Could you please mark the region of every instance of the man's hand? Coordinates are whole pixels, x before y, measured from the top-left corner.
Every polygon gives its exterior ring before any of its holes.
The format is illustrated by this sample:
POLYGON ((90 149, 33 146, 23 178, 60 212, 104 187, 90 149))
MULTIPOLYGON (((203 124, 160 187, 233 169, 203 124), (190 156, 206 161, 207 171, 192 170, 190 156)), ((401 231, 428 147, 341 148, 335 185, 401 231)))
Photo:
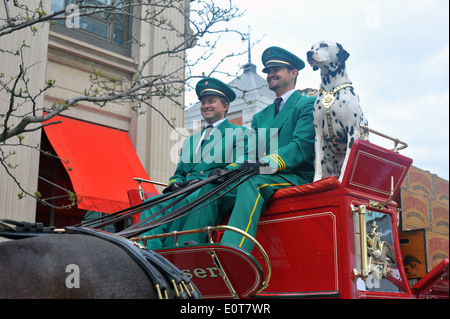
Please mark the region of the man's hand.
POLYGON ((184 188, 197 182, 201 181, 201 179, 192 179, 194 180, 190 180, 182 182, 178 182, 174 183, 167 187, 162 191, 164 193, 171 192, 184 188))
POLYGON ((245 162, 241 164, 238 168, 240 170, 248 170, 252 172, 256 172, 260 173, 260 168, 265 167, 269 166, 268 165, 267 163, 260 161, 253 162, 245 161, 245 162))
POLYGON ((229 172, 227 169, 223 168, 216 168, 212 170, 211 171, 208 176, 209 177, 215 176, 219 176, 223 175, 223 176, 211 182, 214 184, 220 184, 224 182, 228 179, 228 175, 225 175, 224 175, 225 173, 229 172))

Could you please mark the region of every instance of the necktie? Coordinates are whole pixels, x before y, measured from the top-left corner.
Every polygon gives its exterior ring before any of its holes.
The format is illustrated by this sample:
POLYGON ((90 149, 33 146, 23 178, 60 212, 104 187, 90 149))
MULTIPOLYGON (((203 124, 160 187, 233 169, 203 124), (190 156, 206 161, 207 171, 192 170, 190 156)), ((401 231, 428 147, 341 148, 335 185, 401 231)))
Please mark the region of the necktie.
POLYGON ((214 126, 210 124, 205 127, 205 132, 204 137, 201 143, 202 146, 203 144, 206 140, 208 140, 209 137, 211 133, 214 128, 214 126))
POLYGON ((280 110, 280 106, 282 101, 282 98, 280 97, 278 98, 276 98, 274 102, 275 104, 275 116, 277 116, 277 114, 278 114, 280 110))

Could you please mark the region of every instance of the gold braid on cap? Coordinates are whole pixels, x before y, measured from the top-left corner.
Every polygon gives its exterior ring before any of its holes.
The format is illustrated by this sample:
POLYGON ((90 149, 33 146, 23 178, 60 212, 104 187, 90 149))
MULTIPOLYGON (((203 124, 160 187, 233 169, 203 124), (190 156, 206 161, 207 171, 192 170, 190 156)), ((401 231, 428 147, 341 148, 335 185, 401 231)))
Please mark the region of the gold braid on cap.
POLYGON ((268 63, 275 62, 276 62, 284 64, 291 65, 291 64, 285 61, 277 60, 270 60, 266 62, 266 66, 268 63))
POLYGON ((206 89, 204 89, 200 94, 200 96, 203 95, 204 92, 206 91, 210 91, 221 94, 222 95, 226 97, 226 95, 222 92, 214 89, 208 88, 206 89))

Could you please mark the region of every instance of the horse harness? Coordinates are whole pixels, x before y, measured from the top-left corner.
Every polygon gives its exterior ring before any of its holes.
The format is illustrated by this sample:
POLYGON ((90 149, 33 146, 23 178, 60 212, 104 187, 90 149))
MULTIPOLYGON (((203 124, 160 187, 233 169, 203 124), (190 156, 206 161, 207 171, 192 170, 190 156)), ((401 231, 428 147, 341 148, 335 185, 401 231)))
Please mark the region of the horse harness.
MULTIPOLYGON (((217 174, 183 189, 166 194, 159 197, 111 214, 107 217, 68 227, 60 228, 52 227, 43 227, 43 223, 20 222, 6 219, 0 220, 0 237, 11 239, 18 239, 56 234, 80 234, 92 236, 105 240, 121 248, 142 268, 154 285, 160 299, 168 299, 168 283, 172 285, 178 299, 199 299, 203 297, 184 273, 157 253, 144 249, 139 243, 126 239, 186 215, 210 203, 244 182, 256 174, 256 171, 248 170, 236 170, 217 174), (116 234, 112 234, 95 229, 125 218, 172 198, 178 197, 176 202, 206 184, 224 179, 215 189, 178 209, 154 221, 150 222, 154 215, 116 234), (142 226, 147 221, 148 225, 142 226), (235 184, 226 190, 231 184, 235 184), (219 195, 212 199, 215 195, 219 195)), ((159 211, 153 215, 161 214, 167 207, 161 211, 159 211)))
POLYGON ((333 144, 342 143, 346 143, 346 139, 340 138, 335 137, 332 129, 331 112, 331 106, 334 104, 335 100, 335 94, 342 89, 353 86, 349 83, 345 83, 338 86, 333 90, 330 92, 325 91, 323 88, 320 88, 320 92, 321 94, 322 92, 323 96, 321 103, 325 108, 327 119, 327 123, 329 135, 329 140, 333 142, 333 144))
POLYGON ((157 253, 143 249, 139 244, 131 241, 123 237, 85 227, 67 227, 63 228, 47 227, 43 227, 42 223, 19 222, 5 219, 0 221, 0 237, 4 237, 10 239, 18 239, 50 235, 71 234, 79 234, 93 236, 109 242, 121 248, 142 268, 153 284, 157 292, 160 299, 168 299, 168 290, 172 284, 178 299, 201 299, 201 294, 196 289, 188 277, 171 263, 157 253))

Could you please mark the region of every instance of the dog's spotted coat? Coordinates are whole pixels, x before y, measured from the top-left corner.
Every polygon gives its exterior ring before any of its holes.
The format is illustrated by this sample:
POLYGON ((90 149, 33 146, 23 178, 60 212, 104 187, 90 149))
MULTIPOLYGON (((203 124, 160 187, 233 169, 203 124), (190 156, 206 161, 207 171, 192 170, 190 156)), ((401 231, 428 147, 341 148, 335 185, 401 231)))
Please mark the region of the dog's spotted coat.
POLYGON ((331 92, 336 88, 345 83, 351 83, 346 71, 345 62, 349 58, 349 54, 339 43, 328 41, 321 41, 314 44, 311 49, 307 54, 308 63, 316 70, 321 70, 321 89, 318 93, 314 108, 314 124, 316 133, 315 144, 315 172, 314 181, 318 180, 325 177, 335 175, 342 181, 342 176, 346 166, 350 150, 355 140, 360 139, 362 134, 360 125, 368 125, 360 107, 359 98, 352 87, 343 88, 334 94, 335 101, 330 110, 333 137, 330 135, 327 122, 326 110, 322 103, 324 93, 321 91, 331 92))

